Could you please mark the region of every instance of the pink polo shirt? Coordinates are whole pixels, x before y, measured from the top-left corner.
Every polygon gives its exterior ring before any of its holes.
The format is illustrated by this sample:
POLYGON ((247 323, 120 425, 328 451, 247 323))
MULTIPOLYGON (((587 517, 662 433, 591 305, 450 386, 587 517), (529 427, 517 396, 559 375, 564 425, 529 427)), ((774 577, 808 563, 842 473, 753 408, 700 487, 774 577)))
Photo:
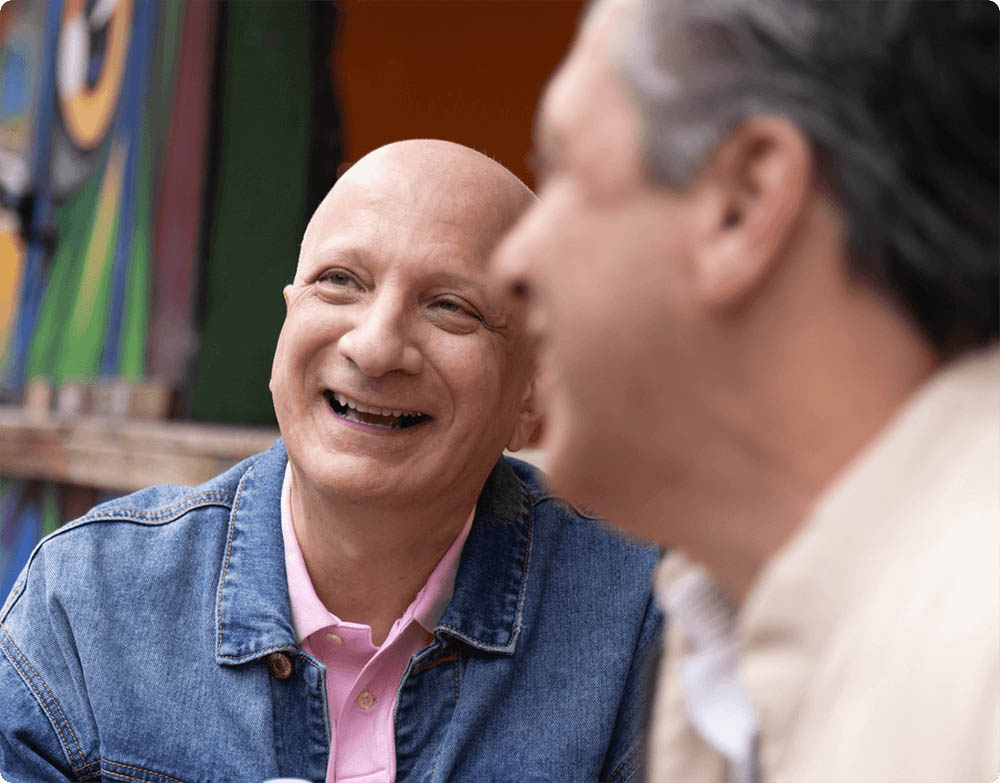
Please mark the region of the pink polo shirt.
POLYGON ((372 644, 370 626, 342 621, 326 609, 314 590, 293 528, 290 499, 292 488, 291 470, 286 467, 281 500, 281 520, 293 623, 297 640, 306 651, 325 664, 331 735, 331 746, 326 777, 327 783, 390 783, 396 778, 393 716, 397 688, 411 656, 431 642, 433 629, 451 598, 460 557, 473 520, 474 510, 463 528, 406 611, 396 620, 383 644, 377 647, 372 644))

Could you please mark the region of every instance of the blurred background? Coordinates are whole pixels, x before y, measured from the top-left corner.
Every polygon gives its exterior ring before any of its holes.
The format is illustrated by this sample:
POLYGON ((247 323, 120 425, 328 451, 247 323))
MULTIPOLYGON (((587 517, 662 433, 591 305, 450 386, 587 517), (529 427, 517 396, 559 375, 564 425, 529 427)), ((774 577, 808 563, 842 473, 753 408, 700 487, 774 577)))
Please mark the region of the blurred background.
POLYGON ((456 140, 495 158, 533 185, 526 163, 533 112, 543 85, 569 46, 582 0, 391 0, 180 2, 173 0, 9 0, 0 7, 0 600, 5 596, 39 538, 108 497, 160 482, 198 483, 271 444, 277 433, 266 381, 284 309, 280 290, 293 276, 301 234, 313 209, 347 166, 375 147, 402 138, 431 137, 456 140))

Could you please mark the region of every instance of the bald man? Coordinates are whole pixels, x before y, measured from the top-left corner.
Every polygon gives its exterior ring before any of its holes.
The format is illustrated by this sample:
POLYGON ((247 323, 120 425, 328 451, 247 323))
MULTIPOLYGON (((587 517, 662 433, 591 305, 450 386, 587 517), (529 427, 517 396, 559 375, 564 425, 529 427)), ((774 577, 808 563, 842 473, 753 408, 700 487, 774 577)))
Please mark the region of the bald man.
POLYGON ((521 319, 484 272, 495 242, 534 198, 513 174, 477 152, 446 142, 409 141, 378 149, 351 168, 321 204, 306 229, 294 281, 283 290, 288 309, 274 358, 271 387, 282 440, 201 487, 155 487, 98 507, 40 543, 0 614, 0 771, 9 781, 102 780, 208 783, 257 781, 282 776, 317 781, 625 781, 636 777, 642 660, 662 621, 648 596, 655 553, 621 539, 554 499, 530 466, 501 456, 524 445, 537 423, 532 356, 521 319))

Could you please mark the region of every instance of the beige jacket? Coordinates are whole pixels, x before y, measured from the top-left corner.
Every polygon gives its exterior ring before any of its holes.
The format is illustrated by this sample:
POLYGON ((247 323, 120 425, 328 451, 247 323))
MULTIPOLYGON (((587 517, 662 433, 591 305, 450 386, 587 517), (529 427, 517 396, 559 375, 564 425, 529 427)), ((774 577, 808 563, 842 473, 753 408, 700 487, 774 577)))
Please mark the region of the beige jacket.
MULTIPOLYGON (((765 568, 741 609, 738 623, 741 680, 758 716, 760 769, 765 783, 990 783, 1000 774, 1000 351, 995 350, 956 363, 936 375, 822 498, 804 528, 765 568)), ((685 648, 683 629, 670 624, 655 696, 649 755, 649 781, 669 783, 725 780, 724 762, 690 729, 679 684, 678 665, 685 648)), ((661 565, 657 588, 662 593, 686 566, 669 558, 661 565)))

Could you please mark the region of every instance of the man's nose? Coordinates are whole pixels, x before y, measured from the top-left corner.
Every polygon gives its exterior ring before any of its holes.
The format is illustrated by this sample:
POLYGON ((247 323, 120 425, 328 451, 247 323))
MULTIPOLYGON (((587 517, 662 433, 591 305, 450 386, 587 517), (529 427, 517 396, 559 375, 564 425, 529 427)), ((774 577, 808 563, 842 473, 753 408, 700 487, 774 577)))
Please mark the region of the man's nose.
POLYGON ((354 324, 338 341, 339 352, 353 363, 367 376, 373 378, 381 377, 395 371, 416 375, 422 368, 423 356, 418 346, 412 341, 406 312, 400 303, 383 296, 376 299, 360 312, 354 324))

